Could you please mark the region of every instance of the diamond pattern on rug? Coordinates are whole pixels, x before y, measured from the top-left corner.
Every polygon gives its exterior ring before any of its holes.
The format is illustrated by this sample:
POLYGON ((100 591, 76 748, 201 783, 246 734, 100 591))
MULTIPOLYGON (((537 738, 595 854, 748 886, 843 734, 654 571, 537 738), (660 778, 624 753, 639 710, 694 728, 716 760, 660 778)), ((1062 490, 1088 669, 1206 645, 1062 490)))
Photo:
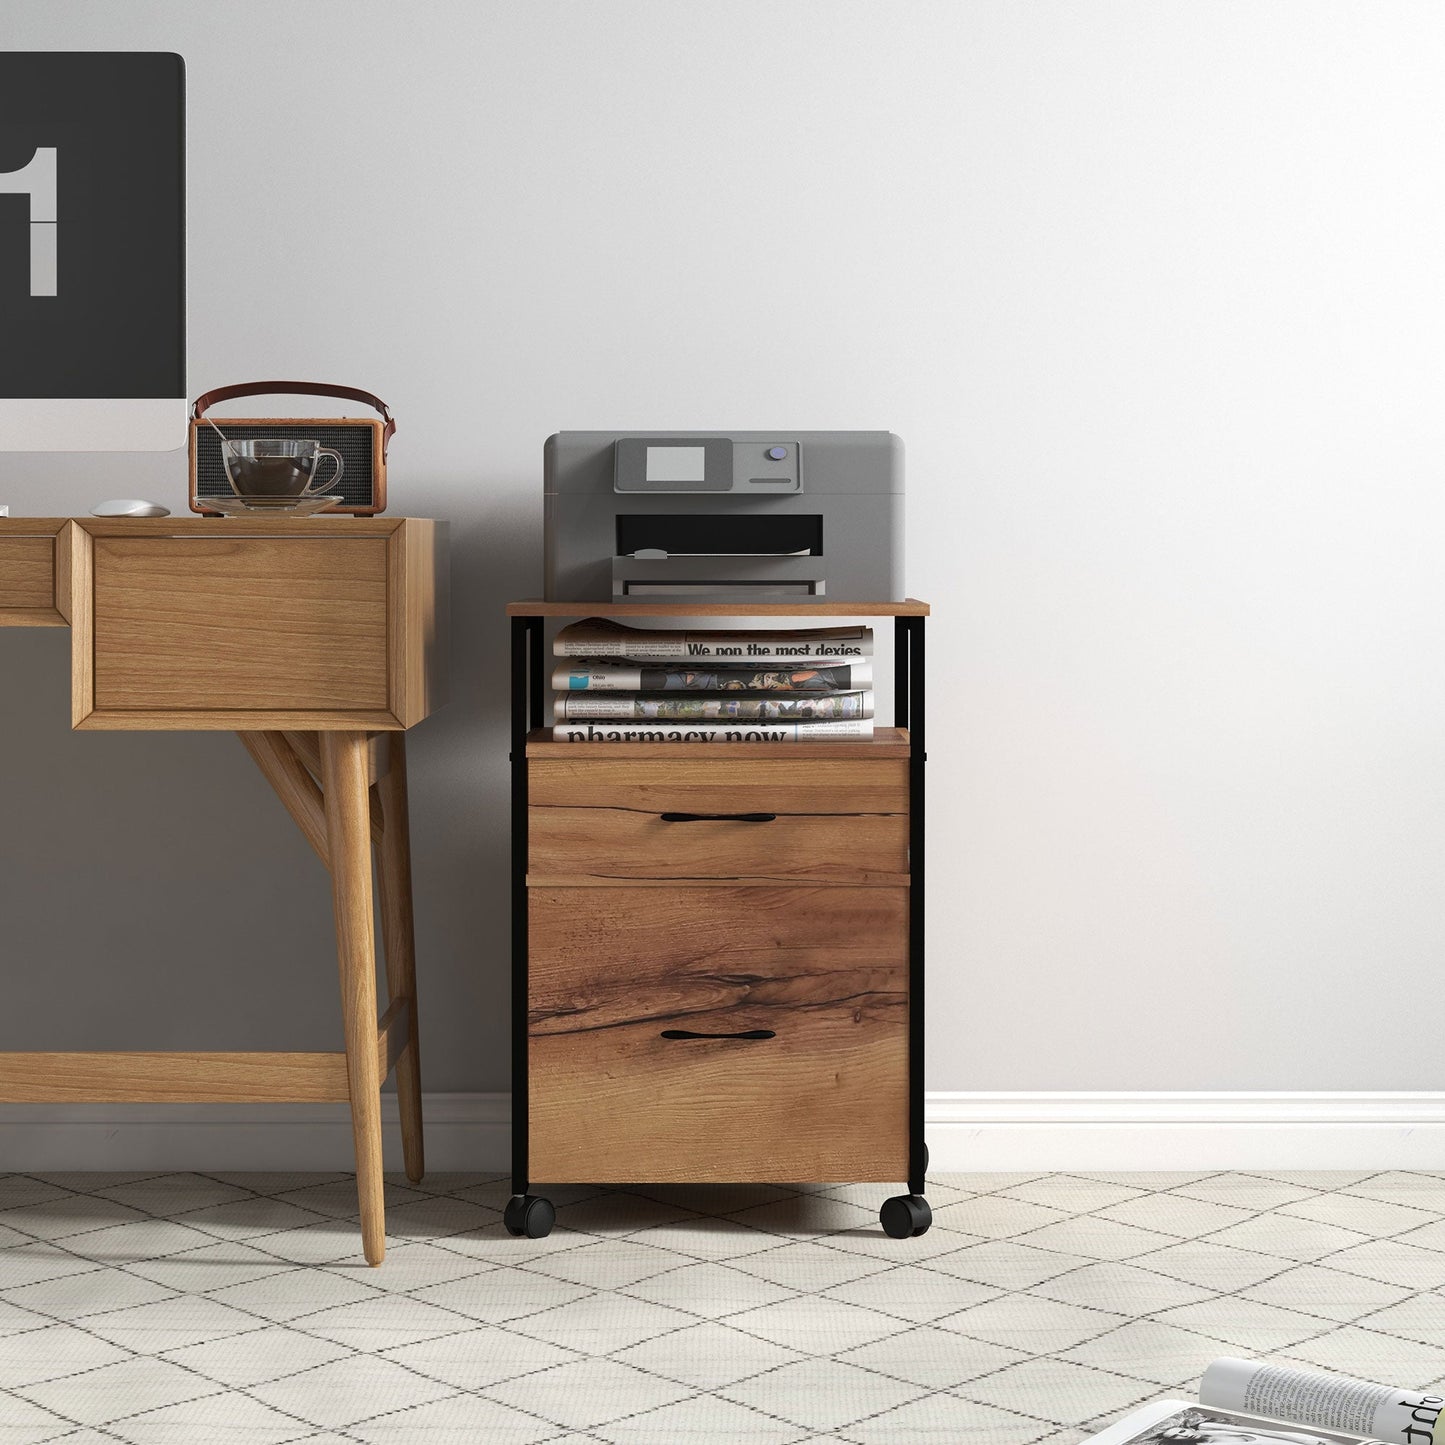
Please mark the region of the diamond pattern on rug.
POLYGON ((809 1445, 1074 1445, 1101 1422, 1161 1393, 1192 1393, 1205 1364, 1218 1353, 1246 1354, 1426 1388, 1445 1386, 1445 1175, 1404 1171, 953 1175, 931 1184, 936 1227, 916 1240, 888 1240, 875 1223, 883 1185, 569 1188, 553 1190, 559 1224, 546 1241, 514 1240, 500 1222, 509 1187, 501 1176, 451 1174, 388 1182, 388 1262, 373 1271, 360 1256, 353 1180, 336 1174, 61 1174, 0 1176, 0 1445, 474 1445, 809 1445))

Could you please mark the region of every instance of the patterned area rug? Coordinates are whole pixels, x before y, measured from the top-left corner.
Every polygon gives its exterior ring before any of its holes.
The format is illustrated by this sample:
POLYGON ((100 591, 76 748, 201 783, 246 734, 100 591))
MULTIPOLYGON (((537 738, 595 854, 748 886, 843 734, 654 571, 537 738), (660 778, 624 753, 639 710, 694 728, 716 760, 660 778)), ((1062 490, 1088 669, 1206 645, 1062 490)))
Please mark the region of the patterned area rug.
POLYGON ((352 1180, 339 1175, 0 1175, 0 1444, 255 1445, 541 1445, 795 1445, 822 1440, 884 1445, 1074 1445, 1092 1426, 1156 1396, 1191 1393, 1211 1357, 1240 1353, 1414 1386, 1445 1384, 1445 1175, 1394 1173, 1199 1174, 947 1175, 930 1183, 935 1226, 918 1240, 890 1241, 876 1225, 885 1186, 589 1189, 546 1190, 558 1207, 558 1228, 544 1241, 513 1240, 500 1223, 508 1186, 494 1176, 439 1175, 390 1187, 388 1261, 372 1270, 360 1258, 352 1180))

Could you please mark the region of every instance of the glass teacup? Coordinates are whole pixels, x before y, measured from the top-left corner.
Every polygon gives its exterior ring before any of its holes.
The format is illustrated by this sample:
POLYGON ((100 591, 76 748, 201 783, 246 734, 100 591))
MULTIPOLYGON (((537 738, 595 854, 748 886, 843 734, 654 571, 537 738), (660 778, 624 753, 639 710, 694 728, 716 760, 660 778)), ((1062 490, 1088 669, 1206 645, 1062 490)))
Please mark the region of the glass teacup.
POLYGON ((331 490, 340 481, 344 468, 343 458, 334 450, 320 446, 319 441, 277 438, 249 440, 228 439, 223 440, 222 452, 228 480, 237 497, 244 501, 310 498, 331 490), (321 457, 329 457, 335 462, 335 473, 324 483, 316 485, 316 473, 321 457))

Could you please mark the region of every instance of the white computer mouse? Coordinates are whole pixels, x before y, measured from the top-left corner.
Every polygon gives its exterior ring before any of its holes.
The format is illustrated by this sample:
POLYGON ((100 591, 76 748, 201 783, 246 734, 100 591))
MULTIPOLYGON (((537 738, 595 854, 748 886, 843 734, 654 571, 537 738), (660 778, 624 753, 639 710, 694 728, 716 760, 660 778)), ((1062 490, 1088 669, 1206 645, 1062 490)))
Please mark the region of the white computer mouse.
POLYGON ((160 504, 140 499, 122 499, 101 502, 92 509, 92 515, 100 517, 162 517, 170 515, 170 509, 160 504))

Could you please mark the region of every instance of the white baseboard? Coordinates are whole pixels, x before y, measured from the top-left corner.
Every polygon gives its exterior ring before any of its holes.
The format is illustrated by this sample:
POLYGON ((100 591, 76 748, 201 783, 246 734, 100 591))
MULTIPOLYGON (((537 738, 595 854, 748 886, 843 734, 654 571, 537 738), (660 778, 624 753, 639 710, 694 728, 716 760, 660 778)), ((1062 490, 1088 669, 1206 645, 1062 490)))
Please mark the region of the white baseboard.
MULTIPOLYGON (((1274 1169, 1445 1169, 1445 1093, 954 1092, 929 1094, 926 1112, 932 1171, 1274 1169)), ((0 1171, 123 1170, 350 1170, 352 1149, 348 1110, 340 1105, 96 1105, 0 1105, 0 1171)), ((499 1093, 430 1094, 425 1103, 427 1167, 435 1171, 495 1171, 509 1168, 510 1096, 499 1093)), ((388 1168, 401 1168, 394 1096, 383 1098, 388 1168)))
POLYGON ((925 1108, 931 1167, 936 1171, 1290 1169, 1445 1169, 1445 1093, 1323 1092, 1094 1092, 1016 1093, 930 1093, 925 1108))
MULTIPOLYGON (((0 1172, 42 1172, 75 1170, 350 1171, 354 1166, 349 1108, 343 1104, 230 1105, 0 1104, 0 1172)), ((510 1095, 497 1093, 427 1094, 423 1105, 427 1167, 435 1171, 492 1171, 510 1168, 510 1095)), ((401 1170, 401 1147, 395 1095, 385 1094, 382 1099, 386 1168, 401 1170)))

